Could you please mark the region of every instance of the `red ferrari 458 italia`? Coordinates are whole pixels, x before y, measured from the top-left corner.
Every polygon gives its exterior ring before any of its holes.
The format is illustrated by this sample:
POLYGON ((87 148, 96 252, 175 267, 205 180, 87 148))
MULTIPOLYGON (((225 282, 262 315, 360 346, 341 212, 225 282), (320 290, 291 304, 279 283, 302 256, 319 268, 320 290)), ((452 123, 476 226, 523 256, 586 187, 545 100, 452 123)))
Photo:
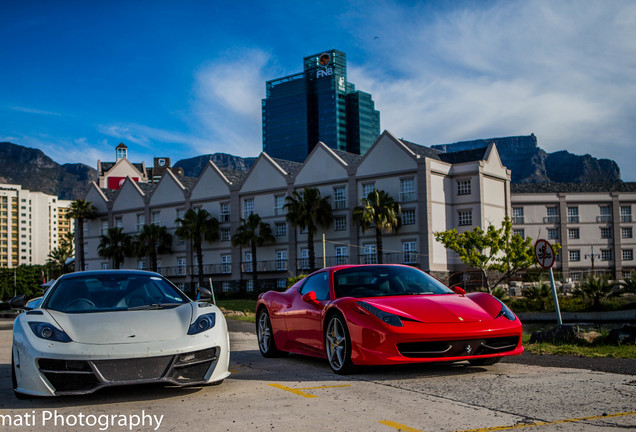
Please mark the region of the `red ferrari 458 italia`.
POLYGON ((341 374, 351 373, 358 365, 372 365, 459 361, 466 360, 475 365, 491 365, 508 355, 518 355, 524 351, 521 343, 522 325, 514 313, 504 304, 492 295, 481 292, 466 294, 459 287, 454 291, 421 270, 404 265, 350 265, 326 268, 309 275, 284 292, 269 291, 259 296, 256 312, 256 326, 259 348, 264 357, 273 357, 288 352, 326 358, 334 372, 341 374))

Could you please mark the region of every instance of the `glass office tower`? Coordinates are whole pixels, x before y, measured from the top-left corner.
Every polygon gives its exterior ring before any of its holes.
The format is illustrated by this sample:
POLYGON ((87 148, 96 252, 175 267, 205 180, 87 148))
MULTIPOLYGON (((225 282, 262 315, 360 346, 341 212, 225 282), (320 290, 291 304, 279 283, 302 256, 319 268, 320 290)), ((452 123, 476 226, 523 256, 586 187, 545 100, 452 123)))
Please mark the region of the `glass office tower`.
POLYGON ((266 82, 266 97, 262 102, 263 151, 273 157, 303 162, 316 144, 321 141, 331 148, 363 155, 370 147, 380 134, 379 112, 375 108, 370 94, 355 90, 355 86, 346 80, 346 54, 337 50, 331 50, 303 58, 303 72, 266 82))

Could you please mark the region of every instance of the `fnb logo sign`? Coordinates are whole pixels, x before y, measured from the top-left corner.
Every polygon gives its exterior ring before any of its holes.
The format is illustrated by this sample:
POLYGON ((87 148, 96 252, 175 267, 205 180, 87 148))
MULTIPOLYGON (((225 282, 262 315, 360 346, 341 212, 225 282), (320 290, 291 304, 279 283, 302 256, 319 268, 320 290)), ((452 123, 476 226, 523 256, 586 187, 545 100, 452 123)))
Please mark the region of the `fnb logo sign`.
POLYGON ((331 68, 324 68, 326 69, 321 69, 317 70, 316 75, 317 80, 319 78, 325 77, 333 75, 333 69, 331 68))

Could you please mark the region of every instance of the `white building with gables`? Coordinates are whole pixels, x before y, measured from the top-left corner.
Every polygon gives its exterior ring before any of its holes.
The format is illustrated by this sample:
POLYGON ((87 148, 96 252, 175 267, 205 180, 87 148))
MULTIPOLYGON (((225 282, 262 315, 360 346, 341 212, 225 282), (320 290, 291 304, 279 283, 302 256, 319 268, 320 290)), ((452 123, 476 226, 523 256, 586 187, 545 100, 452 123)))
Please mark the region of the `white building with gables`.
MULTIPOLYGON (((491 224, 500 224, 504 217, 511 215, 510 194, 510 172, 501 162, 495 144, 483 149, 446 153, 399 139, 385 131, 364 156, 338 151, 319 143, 303 163, 275 159, 263 152, 248 172, 231 171, 217 166, 210 161, 198 178, 176 176, 168 169, 157 183, 143 183, 127 177, 118 191, 93 182, 85 198, 97 208, 98 218, 85 224, 86 264, 88 269, 108 268, 111 263, 97 255, 98 238, 110 227, 120 227, 133 236, 146 224, 164 225, 174 234, 177 219, 189 208, 203 208, 220 221, 220 241, 204 244, 204 274, 223 290, 237 289, 240 283, 251 290, 251 269, 259 271, 259 281, 266 281, 268 288, 273 285, 284 286, 287 277, 308 271, 308 248, 306 235, 287 223, 284 206, 286 197, 306 187, 317 187, 323 196, 330 195, 335 221, 325 232, 324 254, 321 230, 315 238, 316 266, 352 263, 371 263, 375 261, 375 234, 373 230, 362 232, 352 221, 352 210, 373 188, 384 190, 401 204, 402 210, 402 226, 399 231, 383 235, 383 262, 410 264, 442 276, 463 267, 456 257, 433 239, 435 232, 456 228, 461 231, 491 224), (252 262, 250 251, 232 247, 230 239, 244 218, 254 212, 270 225, 276 240, 258 249, 258 262, 252 262)), ((195 281, 196 264, 191 257, 190 245, 175 236, 171 254, 160 255, 160 272, 184 288, 195 281)), ((149 263, 130 256, 123 265, 127 268, 147 268, 149 263)))

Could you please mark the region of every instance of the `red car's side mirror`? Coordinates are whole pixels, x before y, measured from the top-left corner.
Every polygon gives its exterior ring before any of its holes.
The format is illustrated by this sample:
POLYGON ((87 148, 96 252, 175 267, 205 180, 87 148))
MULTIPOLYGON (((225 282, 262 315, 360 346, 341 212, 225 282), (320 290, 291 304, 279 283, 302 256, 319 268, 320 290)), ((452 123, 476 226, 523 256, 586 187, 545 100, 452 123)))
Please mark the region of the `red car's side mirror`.
POLYGON ((460 295, 464 295, 466 294, 465 290, 458 286, 455 286, 452 288, 455 293, 460 295))
POLYGON ((314 291, 310 291, 308 292, 301 297, 303 301, 317 306, 321 304, 320 303, 317 299, 316 294, 314 291))

